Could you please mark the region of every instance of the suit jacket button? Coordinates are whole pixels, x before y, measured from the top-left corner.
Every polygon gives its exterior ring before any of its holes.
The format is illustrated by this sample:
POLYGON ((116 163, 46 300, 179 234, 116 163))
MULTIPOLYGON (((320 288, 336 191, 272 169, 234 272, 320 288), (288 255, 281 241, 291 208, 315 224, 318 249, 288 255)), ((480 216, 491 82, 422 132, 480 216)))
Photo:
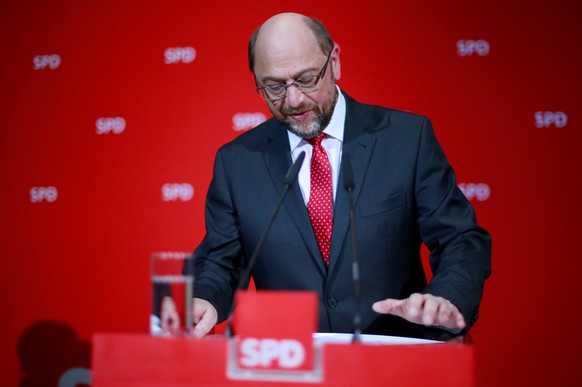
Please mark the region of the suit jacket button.
POLYGON ((328 297, 327 303, 328 307, 333 308, 337 305, 337 301, 334 297, 330 297, 329 299, 328 297))

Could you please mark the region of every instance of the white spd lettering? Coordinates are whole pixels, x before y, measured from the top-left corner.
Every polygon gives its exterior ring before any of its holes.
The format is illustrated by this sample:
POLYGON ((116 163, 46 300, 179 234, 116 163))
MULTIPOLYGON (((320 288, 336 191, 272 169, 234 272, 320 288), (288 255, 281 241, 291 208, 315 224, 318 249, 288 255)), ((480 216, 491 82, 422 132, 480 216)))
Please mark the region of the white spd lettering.
POLYGON ((233 126, 233 130, 238 131, 242 131, 250 129, 260 124, 266 120, 265 114, 257 112, 258 113, 237 113, 233 116, 232 120, 233 126))
POLYGON ((161 190, 162 194, 162 201, 167 202, 171 202, 180 201, 184 202, 189 201, 193 198, 194 193, 194 189, 192 185, 188 183, 167 183, 163 185, 161 190))
POLYGON ((458 186, 463 193, 470 202, 474 198, 478 201, 484 201, 488 200, 491 194, 491 190, 488 184, 484 183, 460 183, 458 186))
POLYGON ((34 70, 38 70, 49 69, 53 70, 59 67, 61 63, 61 59, 60 55, 56 54, 50 55, 38 55, 34 56, 33 60, 34 66, 33 65, 34 70))
POLYGON ((167 48, 164 53, 164 59, 165 57, 164 63, 166 64, 189 63, 193 62, 196 57, 196 50, 192 47, 177 47, 173 48, 167 48))
POLYGON ((539 111, 534 114, 536 128, 547 128, 551 126, 558 128, 562 128, 566 126, 568 122, 568 117, 566 113, 559 111, 554 112, 548 111, 539 111))
POLYGON ((485 40, 457 40, 457 54, 460 56, 470 56, 474 54, 480 56, 484 56, 488 55, 490 51, 490 47, 489 43, 485 40))
POLYGON ((241 355, 240 363, 246 367, 271 367, 274 363, 280 368, 297 368, 303 364, 305 360, 305 350, 302 344, 298 340, 285 339, 279 340, 266 338, 266 339, 247 338, 242 341, 240 345, 241 355))
POLYGON ((126 122, 124 118, 120 117, 105 117, 96 119, 96 132, 98 135, 109 134, 119 134, 125 131, 126 127, 126 122))
POLYGON ((55 202, 58 198, 58 191, 56 187, 52 186, 39 186, 37 187, 32 187, 29 192, 30 194, 30 201, 33 203, 47 202, 50 203, 55 202))

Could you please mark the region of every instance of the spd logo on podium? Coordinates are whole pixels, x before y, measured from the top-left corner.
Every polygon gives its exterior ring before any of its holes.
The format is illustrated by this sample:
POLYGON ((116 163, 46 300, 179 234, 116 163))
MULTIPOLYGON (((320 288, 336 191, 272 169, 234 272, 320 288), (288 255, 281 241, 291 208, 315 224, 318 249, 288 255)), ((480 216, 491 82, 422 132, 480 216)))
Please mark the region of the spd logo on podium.
POLYGON ((316 382, 322 380, 321 354, 313 345, 313 334, 317 328, 317 294, 312 292, 259 291, 255 293, 239 292, 236 298, 236 307, 233 321, 235 336, 229 346, 227 370, 228 377, 232 379, 290 381, 298 380, 316 382))

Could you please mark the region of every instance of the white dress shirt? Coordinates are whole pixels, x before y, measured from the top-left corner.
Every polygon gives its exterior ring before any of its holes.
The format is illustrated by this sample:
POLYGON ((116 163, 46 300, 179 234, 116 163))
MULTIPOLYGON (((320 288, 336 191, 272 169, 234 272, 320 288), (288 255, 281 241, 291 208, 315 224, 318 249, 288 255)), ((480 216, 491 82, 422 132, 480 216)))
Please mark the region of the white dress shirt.
MULTIPOLYGON (((340 166, 346 111, 346 101, 337 84, 338 97, 337 102, 329 124, 324 131, 327 136, 323 139, 322 144, 328 156, 331 168, 334 204, 336 195, 337 188, 340 170, 340 166)), ((312 151, 313 147, 301 137, 289 131, 288 132, 291 152, 293 163, 302 151, 305 151, 306 155, 298 175, 298 180, 305 204, 309 202, 310 188, 310 168, 312 151)))

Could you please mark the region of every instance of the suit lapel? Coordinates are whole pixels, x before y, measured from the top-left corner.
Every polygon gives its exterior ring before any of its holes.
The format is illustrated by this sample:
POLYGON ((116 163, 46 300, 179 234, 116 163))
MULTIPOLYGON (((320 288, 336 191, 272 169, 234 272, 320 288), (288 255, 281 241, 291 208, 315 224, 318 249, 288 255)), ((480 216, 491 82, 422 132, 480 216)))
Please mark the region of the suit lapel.
MULTIPOLYGON (((347 107, 342 154, 342 167, 343 165, 343 155, 348 153, 351 159, 354 178, 354 187, 353 196, 354 206, 356 206, 366 175, 375 144, 375 136, 369 133, 373 128, 376 123, 366 115, 358 114, 357 103, 348 96, 344 94, 346 98, 347 107)), ((338 261, 340 253, 345 245, 347 235, 349 228, 349 205, 348 194, 344 187, 342 168, 340 171, 340 177, 338 183, 334 213, 334 226, 331 245, 330 272, 334 269, 338 261)), ((346 252, 347 256, 351 256, 351 252, 346 252)))
MULTIPOLYGON (((357 108, 359 104, 344 93, 347 102, 347 106, 342 154, 349 153, 351 158, 355 184, 353 195, 354 205, 356 205, 360 194, 374 148, 376 139, 372 132, 382 123, 375 120, 370 115, 357 108)), ((284 191, 284 177, 291 165, 290 147, 286 130, 275 121, 273 121, 273 130, 269 132, 265 149, 264 158, 268 170, 279 195, 284 191)), ((310 252, 312 259, 322 273, 326 271, 299 186, 296 181, 283 202, 283 207, 293 222, 310 252)), ((333 270, 336 265, 345 242, 349 226, 349 209, 348 196, 344 186, 342 173, 340 172, 334 209, 334 228, 332 237, 329 273, 333 270)))
MULTIPOLYGON (((282 206, 292 220, 311 254, 311 258, 321 271, 324 273, 325 269, 313 230, 301 192, 299 185, 296 181, 287 194, 283 202, 282 206)), ((290 147, 286 130, 277 123, 274 123, 278 129, 271 132, 267 141, 266 150, 264 154, 265 163, 277 191, 280 196, 284 189, 284 178, 292 163, 290 152, 290 147)))

